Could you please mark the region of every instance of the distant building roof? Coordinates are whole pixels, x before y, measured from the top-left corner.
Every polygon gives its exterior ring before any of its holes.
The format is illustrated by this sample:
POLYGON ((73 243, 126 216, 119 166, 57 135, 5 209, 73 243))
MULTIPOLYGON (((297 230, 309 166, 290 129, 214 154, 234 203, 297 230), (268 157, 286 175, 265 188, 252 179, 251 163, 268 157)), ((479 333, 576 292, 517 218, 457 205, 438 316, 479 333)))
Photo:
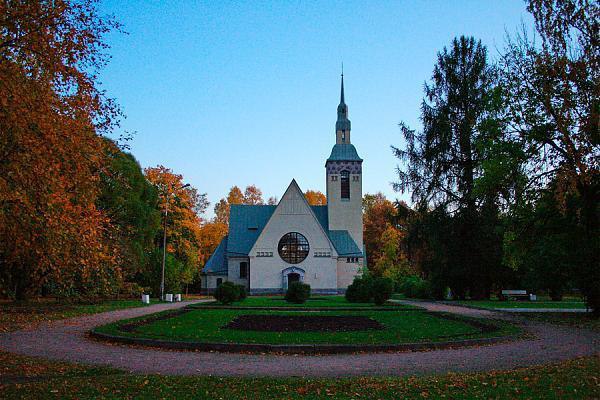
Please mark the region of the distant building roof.
POLYGON ((327 161, 363 161, 358 155, 355 147, 351 144, 335 144, 332 149, 331 153, 327 161))

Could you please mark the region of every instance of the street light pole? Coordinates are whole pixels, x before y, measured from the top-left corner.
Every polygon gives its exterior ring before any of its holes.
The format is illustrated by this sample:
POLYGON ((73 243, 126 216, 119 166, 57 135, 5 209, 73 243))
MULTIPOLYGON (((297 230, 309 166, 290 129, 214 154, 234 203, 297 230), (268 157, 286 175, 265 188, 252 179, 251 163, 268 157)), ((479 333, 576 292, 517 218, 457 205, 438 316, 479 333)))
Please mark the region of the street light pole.
MULTIPOLYGON (((162 269, 161 278, 160 293, 160 297, 164 302, 165 272, 166 254, 167 232, 168 208, 169 198, 171 193, 167 192, 165 202, 165 216, 163 236, 163 252, 162 269)), ((191 184, 185 184, 178 189, 183 189, 189 187, 191 184)))
POLYGON ((167 236, 166 232, 167 228, 168 206, 168 196, 165 203, 165 216, 163 236, 163 251, 162 268, 162 272, 160 290, 160 299, 164 301, 164 295, 165 277, 165 273, 166 251, 166 240, 167 236))

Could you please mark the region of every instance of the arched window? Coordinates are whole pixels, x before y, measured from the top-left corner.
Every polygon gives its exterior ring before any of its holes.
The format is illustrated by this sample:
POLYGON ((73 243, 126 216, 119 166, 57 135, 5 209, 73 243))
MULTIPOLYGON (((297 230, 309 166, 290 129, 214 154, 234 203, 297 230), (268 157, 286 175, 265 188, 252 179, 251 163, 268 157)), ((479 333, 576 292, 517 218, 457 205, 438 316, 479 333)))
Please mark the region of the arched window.
POLYGON ((350 199, 350 175, 349 171, 345 170, 341 172, 341 198, 344 199, 350 199))

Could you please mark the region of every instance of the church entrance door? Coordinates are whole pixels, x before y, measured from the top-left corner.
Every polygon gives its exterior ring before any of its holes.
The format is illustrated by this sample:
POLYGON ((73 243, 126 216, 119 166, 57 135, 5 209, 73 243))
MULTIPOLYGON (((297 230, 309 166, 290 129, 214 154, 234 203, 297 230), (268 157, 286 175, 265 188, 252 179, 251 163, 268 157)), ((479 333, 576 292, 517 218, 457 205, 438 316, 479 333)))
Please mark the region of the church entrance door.
POLYGON ((291 273, 287 275, 288 279, 288 285, 294 282, 299 282, 300 280, 300 275, 297 273, 291 273))

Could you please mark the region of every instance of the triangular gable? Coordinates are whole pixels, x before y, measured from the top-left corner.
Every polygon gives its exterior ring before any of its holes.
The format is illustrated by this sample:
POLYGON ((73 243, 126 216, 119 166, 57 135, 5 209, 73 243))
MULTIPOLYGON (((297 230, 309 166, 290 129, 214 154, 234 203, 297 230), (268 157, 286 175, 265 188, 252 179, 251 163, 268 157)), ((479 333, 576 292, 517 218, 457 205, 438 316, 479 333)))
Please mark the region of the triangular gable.
POLYGON ((275 216, 279 216, 288 215, 292 216, 297 215, 309 215, 322 234, 325 240, 334 253, 338 252, 330 239, 327 232, 323 226, 322 222, 317 216, 314 209, 308 203, 303 193, 294 178, 293 179, 275 209, 269 220, 255 242, 250 251, 253 252, 261 240, 265 233, 269 231, 270 227, 275 216))

